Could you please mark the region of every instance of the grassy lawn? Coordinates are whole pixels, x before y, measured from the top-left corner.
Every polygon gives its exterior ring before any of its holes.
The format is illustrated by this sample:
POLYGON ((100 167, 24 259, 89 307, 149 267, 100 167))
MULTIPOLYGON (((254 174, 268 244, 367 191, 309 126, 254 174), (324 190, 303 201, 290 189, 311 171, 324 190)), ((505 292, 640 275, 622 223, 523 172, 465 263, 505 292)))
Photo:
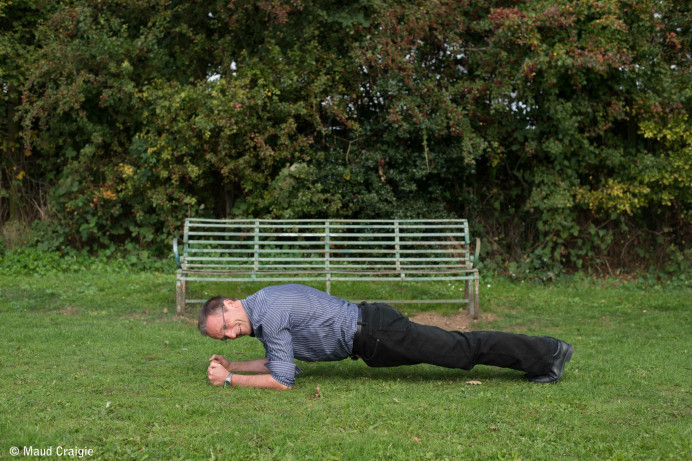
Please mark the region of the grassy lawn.
MULTIPOLYGON (((118 459, 639 459, 692 459, 692 290, 679 287, 638 288, 632 285, 560 280, 551 286, 482 278, 481 312, 492 316, 475 324, 473 329, 494 329, 560 337, 575 345, 575 355, 558 385, 535 385, 524 380, 522 373, 479 366, 471 372, 422 366, 372 370, 360 362, 304 363, 292 392, 213 388, 206 381, 207 358, 216 352, 240 360, 264 356, 260 342, 248 337, 224 344, 198 335, 195 307, 183 317, 175 316, 174 277, 166 273, 120 274, 97 270, 40 276, 0 276, 0 458, 10 458, 10 448, 84 448, 93 449, 93 458, 118 459), (482 385, 465 384, 470 380, 482 381, 482 385)), ((387 287, 388 293, 376 293, 374 285, 335 286, 334 295, 393 297, 399 288, 387 287)), ((249 285, 200 288, 198 295, 226 294, 243 297, 259 287, 249 285)), ((435 287, 408 287, 412 294, 424 297, 430 292, 456 292, 459 288, 443 283, 435 287)), ((441 306, 421 305, 401 307, 408 314, 441 306)))

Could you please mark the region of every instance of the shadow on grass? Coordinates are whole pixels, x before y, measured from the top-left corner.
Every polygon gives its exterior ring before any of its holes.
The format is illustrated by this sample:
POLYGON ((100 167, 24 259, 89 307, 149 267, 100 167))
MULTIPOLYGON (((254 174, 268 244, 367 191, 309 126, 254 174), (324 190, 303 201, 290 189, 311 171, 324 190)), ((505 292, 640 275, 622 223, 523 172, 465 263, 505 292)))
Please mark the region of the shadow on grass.
POLYGON ((429 365, 422 365, 376 368, 361 364, 345 365, 341 363, 312 365, 300 363, 298 366, 304 371, 296 378, 302 380, 309 378, 341 378, 345 380, 349 380, 396 381, 407 380, 429 382, 439 381, 490 380, 513 382, 526 381, 524 373, 520 371, 480 366, 471 370, 451 369, 429 365))

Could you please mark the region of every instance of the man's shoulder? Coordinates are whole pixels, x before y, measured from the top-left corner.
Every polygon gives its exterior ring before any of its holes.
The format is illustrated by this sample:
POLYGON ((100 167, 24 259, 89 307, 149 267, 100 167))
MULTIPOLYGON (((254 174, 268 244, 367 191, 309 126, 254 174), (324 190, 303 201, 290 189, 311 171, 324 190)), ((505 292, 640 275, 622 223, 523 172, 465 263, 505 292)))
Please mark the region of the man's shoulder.
POLYGON ((299 284, 283 284, 264 288, 247 298, 254 316, 257 320, 284 314, 295 319, 300 319, 306 315, 311 316, 318 312, 329 312, 342 309, 350 303, 346 300, 340 299, 315 288, 299 284))
POLYGON ((308 296, 329 297, 328 294, 315 288, 300 284, 283 284, 279 285, 275 285, 263 288, 258 293, 262 293, 264 297, 269 298, 274 296, 289 297, 296 296, 294 297, 308 296))

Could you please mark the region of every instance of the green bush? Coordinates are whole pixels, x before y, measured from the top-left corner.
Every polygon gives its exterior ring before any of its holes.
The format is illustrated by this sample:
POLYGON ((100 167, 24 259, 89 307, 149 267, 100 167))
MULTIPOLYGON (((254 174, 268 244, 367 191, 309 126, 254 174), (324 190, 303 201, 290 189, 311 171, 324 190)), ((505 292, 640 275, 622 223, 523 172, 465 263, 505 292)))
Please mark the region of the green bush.
MULTIPOLYGON (((41 183, 49 191, 46 247, 98 250, 128 245, 161 255, 168 253, 170 238, 181 231, 184 217, 467 217, 484 241, 484 257, 490 267, 510 272, 552 274, 562 271, 594 270, 608 274, 654 266, 668 272, 690 248, 692 229, 692 132, 689 127, 692 93, 689 85, 690 11, 671 1, 603 1, 533 0, 510 6, 500 1, 335 2, 153 2, 79 0, 50 7, 20 1, 34 39, 25 39, 28 57, 22 78, 23 98, 18 110, 24 151, 13 150, 1 165, 19 188, 41 183)), ((19 6, 0 1, 6 16, 19 17, 19 6)), ((3 181, 0 203, 11 195, 3 181)))
POLYGON ((110 273, 152 272, 173 273, 175 269, 175 263, 172 257, 164 258, 156 258, 146 251, 137 251, 131 248, 124 248, 104 250, 97 256, 90 255, 85 252, 78 252, 69 248, 64 252, 43 250, 35 247, 21 247, 0 252, 0 275, 39 276, 50 274, 75 273, 89 271, 98 271, 110 273))

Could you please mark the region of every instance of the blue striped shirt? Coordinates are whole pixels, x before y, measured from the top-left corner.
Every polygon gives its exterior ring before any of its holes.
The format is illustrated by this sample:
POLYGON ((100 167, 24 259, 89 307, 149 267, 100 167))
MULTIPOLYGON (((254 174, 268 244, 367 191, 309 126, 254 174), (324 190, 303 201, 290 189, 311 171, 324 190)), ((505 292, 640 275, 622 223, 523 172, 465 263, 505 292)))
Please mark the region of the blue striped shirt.
POLYGON ((294 358, 304 361, 332 361, 345 359, 351 355, 356 327, 358 306, 308 286, 294 284, 266 287, 241 301, 250 320, 254 334, 263 343, 268 361, 266 366, 275 380, 287 386, 292 386, 295 380, 295 375, 302 371, 293 363, 294 358))

